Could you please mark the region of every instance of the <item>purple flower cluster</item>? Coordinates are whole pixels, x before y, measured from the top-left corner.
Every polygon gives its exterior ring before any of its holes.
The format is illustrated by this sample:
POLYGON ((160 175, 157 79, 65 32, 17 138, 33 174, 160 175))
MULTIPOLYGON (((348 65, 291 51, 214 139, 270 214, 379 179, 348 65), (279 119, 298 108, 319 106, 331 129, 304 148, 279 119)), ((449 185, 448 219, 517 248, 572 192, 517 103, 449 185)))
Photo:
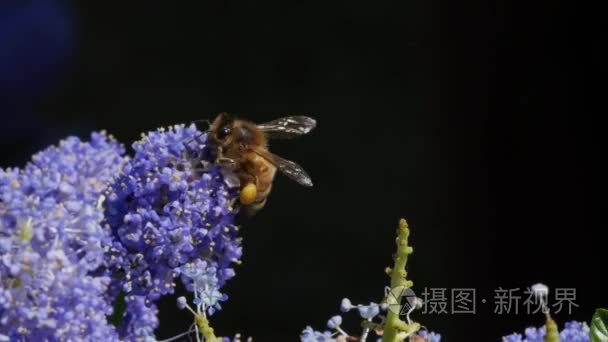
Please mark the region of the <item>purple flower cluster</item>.
POLYGON ((417 335, 425 340, 425 341, 430 342, 440 342, 441 340, 441 335, 437 333, 428 331, 423 329, 417 332, 417 335))
POLYGON ((325 332, 315 331, 311 326, 307 326, 302 333, 300 337, 302 342, 335 342, 336 340, 330 331, 323 331, 325 332))
MULTIPOLYGON (((346 341, 348 337, 353 337, 343 330, 341 326, 343 320, 341 315, 337 315, 330 318, 326 325, 331 330, 317 331, 308 325, 300 335, 301 342, 339 342, 346 341)), ((365 321, 371 323, 375 317, 381 316, 382 320, 379 325, 380 327, 384 322, 384 318, 380 315, 381 311, 386 312, 390 306, 385 303, 377 303, 371 302, 367 305, 360 304, 354 305, 349 298, 342 298, 340 305, 340 311, 346 313, 355 309, 358 313, 360 318, 365 321)), ((416 332, 415 336, 427 342, 440 342, 442 335, 422 329, 416 332)), ((370 332, 370 328, 364 328, 359 339, 364 340, 368 338, 370 332)), ((381 337, 377 341, 382 342, 381 337)))
MULTIPOLYGON (((347 341, 344 335, 334 333, 333 335, 331 331, 315 331, 311 326, 307 326, 302 333, 300 337, 302 342, 328 342, 347 341)), ((427 342, 441 342, 441 335, 436 333, 425 330, 420 330, 415 334, 427 342)), ((331 319, 330 320, 327 325, 333 330, 336 326, 332 327, 333 323, 331 319)), ((382 338, 378 338, 376 342, 382 342, 382 338)), ((334 316, 332 319, 334 319, 341 316, 334 316)))
MULTIPOLYGON (((590 340, 589 334, 590 330, 587 324, 575 321, 565 323, 565 328, 560 333, 560 342, 589 342, 590 340)), ((516 333, 503 337, 503 342, 544 342, 546 333, 546 328, 544 326, 539 328, 530 327, 526 329, 523 336, 520 334, 516 333)))
MULTIPOLYGON (((133 300, 149 306, 160 297, 174 292, 176 278, 180 276, 186 288, 194 293, 195 304, 203 306, 210 313, 220 308, 218 301, 227 299, 219 290, 225 281, 235 276, 231 264, 239 262, 241 255, 240 239, 237 228, 233 223, 237 211, 234 206, 239 189, 228 186, 220 169, 212 163, 212 150, 205 145, 206 136, 193 126, 187 127, 180 125, 169 129, 151 132, 133 145, 136 155, 124 166, 123 171, 106 193, 106 221, 112 229, 113 240, 105 246, 107 250, 107 268, 112 277, 112 297, 121 292, 133 300)), ((158 321, 136 318, 137 312, 127 312, 132 316, 129 320, 138 324, 137 330, 129 325, 121 326, 120 336, 127 338, 140 338, 153 331, 158 321), (141 329, 146 325, 151 329, 141 329)))
POLYGON ((158 310, 155 304, 149 302, 142 296, 127 296, 123 299, 125 300, 126 308, 118 329, 125 341, 136 340, 142 340, 151 339, 154 335, 154 329, 159 325, 158 314, 158 310))
POLYGON ((220 290, 223 284, 235 275, 231 265, 241 259, 239 230, 233 223, 237 211, 234 206, 239 188, 228 186, 220 169, 213 164, 212 150, 205 145, 206 136, 195 128, 182 126, 148 133, 132 146, 136 152, 132 160, 124 156, 124 148, 103 133, 94 133, 88 143, 72 137, 35 155, 24 169, 0 169, 0 340, 82 340, 101 341, 154 339, 154 330, 159 324, 155 302, 160 296, 173 293, 176 279, 181 278, 185 288, 193 293, 193 300, 198 312, 211 314, 221 308, 219 302, 228 299, 220 290), (110 316, 118 322, 116 328, 108 322, 110 316))
POLYGON ((123 147, 103 133, 93 133, 90 142, 82 142, 77 138, 71 137, 35 155, 23 170, 13 169, 0 170, 0 338, 15 340, 71 340, 112 341, 118 338, 113 326, 108 324, 106 316, 112 313, 112 305, 105 300, 104 294, 110 283, 110 278, 96 271, 103 265, 104 255, 102 241, 108 238, 109 232, 103 225, 102 192, 120 170, 125 161, 123 147))
POLYGON ((223 275, 226 278, 232 277, 235 273, 230 269, 217 270, 216 267, 212 266, 206 261, 197 259, 193 262, 185 265, 179 268, 182 281, 188 290, 194 293, 194 298, 193 302, 197 307, 197 311, 206 311, 211 315, 217 310, 221 309, 220 301, 227 301, 227 295, 223 294, 219 291, 220 288, 218 276, 219 272, 224 273, 231 273, 223 275))

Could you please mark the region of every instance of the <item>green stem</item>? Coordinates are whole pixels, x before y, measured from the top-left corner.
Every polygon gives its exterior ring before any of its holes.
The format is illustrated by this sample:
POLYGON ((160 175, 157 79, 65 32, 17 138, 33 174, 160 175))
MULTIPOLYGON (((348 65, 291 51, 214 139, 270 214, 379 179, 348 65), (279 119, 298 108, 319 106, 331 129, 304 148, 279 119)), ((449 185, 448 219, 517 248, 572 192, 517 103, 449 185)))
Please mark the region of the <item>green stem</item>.
MULTIPOLYGON (((406 269, 408 256, 414 251, 408 244, 408 239, 410 231, 407 223, 405 219, 400 219, 396 241, 397 247, 397 251, 394 257, 394 265, 393 269, 387 268, 386 271, 391 277, 391 289, 397 288, 401 289, 398 293, 397 304, 401 304, 403 290, 413 287, 413 283, 407 279, 407 274, 406 269)), ((388 310, 383 330, 383 342, 396 342, 402 340, 402 337, 411 335, 417 331, 420 327, 418 323, 408 324, 399 318, 399 310, 388 310)))

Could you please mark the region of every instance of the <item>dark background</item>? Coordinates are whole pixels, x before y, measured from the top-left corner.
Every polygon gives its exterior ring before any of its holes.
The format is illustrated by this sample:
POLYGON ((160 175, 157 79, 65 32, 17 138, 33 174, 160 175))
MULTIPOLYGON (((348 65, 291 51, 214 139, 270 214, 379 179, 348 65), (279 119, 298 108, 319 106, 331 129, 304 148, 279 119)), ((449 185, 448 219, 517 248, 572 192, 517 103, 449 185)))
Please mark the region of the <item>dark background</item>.
MULTIPOLYGON (((595 307, 608 305, 601 277, 601 222, 589 190, 600 185, 592 176, 601 155, 582 94, 588 90, 582 78, 590 72, 585 49, 572 28, 582 21, 573 7, 552 2, 470 1, 413 1, 397 2, 258 2, 212 1, 200 5, 73 3, 29 1, 0 4, 0 66, 1 158, 3 166, 22 166, 31 154, 71 133, 85 138, 92 130, 106 129, 124 143, 133 142, 145 130, 210 117, 225 110, 259 122, 290 113, 313 115, 319 123, 312 135, 296 141, 276 141, 273 152, 302 164, 312 176, 316 187, 307 190, 280 176, 265 209, 244 226, 244 262, 226 289, 231 298, 212 321, 220 335, 239 331, 260 341, 295 340, 306 324, 322 330, 327 319, 338 312, 340 299, 347 296, 356 302, 379 301, 388 282, 382 270, 391 263, 397 219, 406 216, 411 226, 414 252, 407 269, 419 295, 425 287, 477 288, 477 315, 416 315, 416 319, 444 336, 446 341, 497 340, 504 334, 544 323, 541 315, 494 315, 494 288, 524 288, 540 281, 552 287, 577 288, 577 307, 572 315, 557 314, 559 322, 574 319, 589 321, 595 307)), ((192 319, 185 311, 177 314, 173 298, 162 301, 160 338, 184 331, 192 319)))

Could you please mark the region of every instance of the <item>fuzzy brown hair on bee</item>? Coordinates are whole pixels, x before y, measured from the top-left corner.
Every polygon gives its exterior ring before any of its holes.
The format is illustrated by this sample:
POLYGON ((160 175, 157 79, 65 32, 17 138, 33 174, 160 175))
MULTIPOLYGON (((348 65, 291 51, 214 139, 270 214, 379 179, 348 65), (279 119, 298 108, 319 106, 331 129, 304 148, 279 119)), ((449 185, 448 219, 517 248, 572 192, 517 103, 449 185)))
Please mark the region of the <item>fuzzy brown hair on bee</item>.
POLYGON ((273 181, 277 170, 302 185, 309 187, 313 185, 309 176, 298 164, 275 155, 268 150, 268 138, 288 139, 309 133, 316 125, 316 121, 310 117, 302 116, 290 116, 281 118, 262 124, 256 124, 250 121, 236 118, 226 113, 221 113, 212 122, 207 133, 210 144, 215 147, 216 163, 237 175, 240 183, 240 200, 246 214, 251 215, 260 210, 265 204, 272 187, 273 181))

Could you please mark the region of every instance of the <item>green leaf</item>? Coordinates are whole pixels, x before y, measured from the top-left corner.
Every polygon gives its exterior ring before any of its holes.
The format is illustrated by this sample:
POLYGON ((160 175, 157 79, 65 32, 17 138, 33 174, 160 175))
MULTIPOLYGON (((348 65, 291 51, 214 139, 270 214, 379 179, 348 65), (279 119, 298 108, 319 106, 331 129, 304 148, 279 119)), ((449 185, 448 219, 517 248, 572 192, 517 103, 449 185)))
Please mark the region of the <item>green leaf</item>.
POLYGON ((590 330, 590 338, 591 342, 608 342, 608 309, 597 309, 592 319, 590 330))

